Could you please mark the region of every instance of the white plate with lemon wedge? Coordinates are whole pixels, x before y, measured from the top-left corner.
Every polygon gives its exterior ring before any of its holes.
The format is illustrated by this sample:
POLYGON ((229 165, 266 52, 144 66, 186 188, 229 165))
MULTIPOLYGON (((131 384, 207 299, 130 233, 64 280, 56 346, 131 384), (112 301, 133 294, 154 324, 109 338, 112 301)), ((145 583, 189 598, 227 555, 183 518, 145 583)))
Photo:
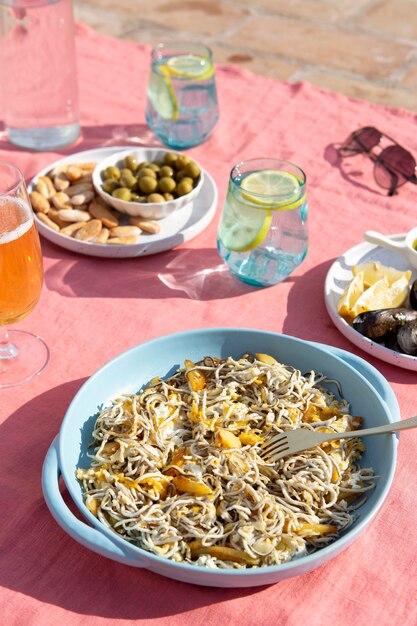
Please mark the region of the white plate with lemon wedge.
MULTIPOLYGON (((325 303, 330 318, 341 333, 355 345, 369 354, 386 362, 408 370, 417 371, 417 357, 395 351, 360 334, 344 319, 343 314, 351 318, 363 311, 401 306, 405 300, 406 304, 409 286, 417 277, 417 273, 403 256, 386 248, 363 242, 348 250, 332 264, 327 274, 324 289, 325 303), (378 266, 391 268, 395 271, 378 273, 378 266), (365 267, 365 274, 361 270, 359 266, 365 267), (365 275, 365 286, 361 284, 365 275)), ((389 236, 394 241, 400 242, 405 239, 405 234, 389 236)))

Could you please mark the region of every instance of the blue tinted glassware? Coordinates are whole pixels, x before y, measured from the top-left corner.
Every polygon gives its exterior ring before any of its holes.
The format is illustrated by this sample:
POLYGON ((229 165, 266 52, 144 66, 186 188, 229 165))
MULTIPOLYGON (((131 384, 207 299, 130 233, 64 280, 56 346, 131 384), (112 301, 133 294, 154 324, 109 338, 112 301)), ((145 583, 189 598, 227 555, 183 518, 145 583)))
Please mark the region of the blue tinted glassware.
POLYGON ((176 43, 168 44, 160 43, 152 51, 150 75, 147 92, 146 117, 147 124, 164 144, 175 149, 186 149, 204 142, 211 134, 218 118, 218 107, 215 78, 211 49, 201 45, 188 43, 176 43))
POLYGON ((268 286, 273 285, 285 279, 301 264, 307 253, 308 245, 306 177, 303 171, 294 164, 274 159, 251 159, 237 164, 231 171, 228 190, 219 226, 218 237, 218 252, 234 275, 244 282, 257 286, 268 286))

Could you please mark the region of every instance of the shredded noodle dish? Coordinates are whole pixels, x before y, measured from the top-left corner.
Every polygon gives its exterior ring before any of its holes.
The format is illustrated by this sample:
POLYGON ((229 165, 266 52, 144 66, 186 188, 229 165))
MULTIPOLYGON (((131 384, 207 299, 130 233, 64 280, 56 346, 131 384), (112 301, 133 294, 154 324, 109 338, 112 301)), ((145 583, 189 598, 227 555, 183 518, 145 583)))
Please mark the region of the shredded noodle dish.
POLYGON ((322 386, 328 379, 312 371, 305 375, 265 354, 245 355, 236 360, 207 357, 198 363, 188 362, 168 379, 155 378, 137 394, 127 394, 117 399, 98 416, 93 433, 95 451, 89 469, 77 468, 77 478, 82 482, 86 506, 106 526, 133 544, 149 552, 172 560, 214 568, 242 568, 275 565, 312 552, 335 540, 356 518, 356 511, 374 485, 374 471, 357 465, 365 446, 359 438, 327 442, 313 449, 282 459, 276 464, 262 460, 260 445, 267 436, 299 427, 324 432, 342 432, 359 429, 363 418, 350 415, 348 403, 322 386))

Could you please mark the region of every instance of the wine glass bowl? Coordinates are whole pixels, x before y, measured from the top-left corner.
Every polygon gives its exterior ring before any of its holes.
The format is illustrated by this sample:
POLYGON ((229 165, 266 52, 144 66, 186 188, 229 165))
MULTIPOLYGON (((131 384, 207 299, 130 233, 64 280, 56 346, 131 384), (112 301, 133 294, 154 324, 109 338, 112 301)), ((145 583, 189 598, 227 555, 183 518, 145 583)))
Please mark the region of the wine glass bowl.
POLYGON ((43 279, 43 266, 40 242, 23 176, 19 169, 11 163, 0 162, 0 388, 12 386, 27 381, 40 372, 46 365, 49 359, 49 351, 43 340, 29 332, 21 330, 6 330, 7 326, 23 320, 35 307, 41 294, 43 279))

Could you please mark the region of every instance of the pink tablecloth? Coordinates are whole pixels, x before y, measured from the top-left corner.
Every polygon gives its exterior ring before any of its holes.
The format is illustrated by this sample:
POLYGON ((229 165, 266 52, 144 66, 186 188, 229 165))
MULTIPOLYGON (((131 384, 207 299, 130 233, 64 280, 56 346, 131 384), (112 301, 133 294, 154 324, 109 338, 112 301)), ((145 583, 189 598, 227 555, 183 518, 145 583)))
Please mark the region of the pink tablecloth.
MULTIPOLYGON (((395 198, 387 198, 373 182, 371 162, 360 156, 341 168, 332 145, 343 140, 350 131, 364 125, 376 125, 417 154, 416 114, 349 99, 305 84, 290 85, 254 75, 243 69, 230 66, 217 68, 221 118, 209 142, 191 151, 218 183, 220 205, 225 193, 229 170, 239 160, 261 156, 274 156, 294 161, 306 171, 309 191, 311 248, 306 260, 288 281, 265 290, 246 287, 221 270, 214 242, 219 213, 205 232, 176 250, 145 258, 126 260, 97 259, 75 255, 42 240, 45 268, 45 285, 39 305, 20 326, 41 334, 52 350, 49 367, 35 381, 0 393, 1 532, 0 564, 0 623, 9 626, 62 624, 120 624, 129 621, 157 624, 281 624, 297 626, 416 624, 417 512, 415 489, 417 449, 416 431, 401 436, 397 473, 387 502, 367 531, 341 556, 312 573, 270 587, 241 590, 226 590, 195 587, 163 578, 143 570, 135 570, 102 558, 75 543, 55 523, 43 502, 40 481, 42 463, 50 442, 58 431, 68 403, 85 379, 106 361, 131 346, 162 334, 193 328, 231 325, 271 330, 329 343, 365 356, 338 333, 327 316, 323 301, 323 281, 333 259, 361 240, 365 228, 401 233, 416 225, 417 188, 408 183, 395 198)), ((154 140, 143 122, 149 48, 107 38, 81 27, 77 30, 83 138, 77 147, 64 153, 96 146, 128 143, 129 137, 142 138, 143 143, 154 140)), ((416 374, 370 359, 393 385, 404 417, 416 414, 416 374)), ((60 155, 20 152, 3 140, 0 144, 0 157, 17 163, 29 178, 60 155)))

